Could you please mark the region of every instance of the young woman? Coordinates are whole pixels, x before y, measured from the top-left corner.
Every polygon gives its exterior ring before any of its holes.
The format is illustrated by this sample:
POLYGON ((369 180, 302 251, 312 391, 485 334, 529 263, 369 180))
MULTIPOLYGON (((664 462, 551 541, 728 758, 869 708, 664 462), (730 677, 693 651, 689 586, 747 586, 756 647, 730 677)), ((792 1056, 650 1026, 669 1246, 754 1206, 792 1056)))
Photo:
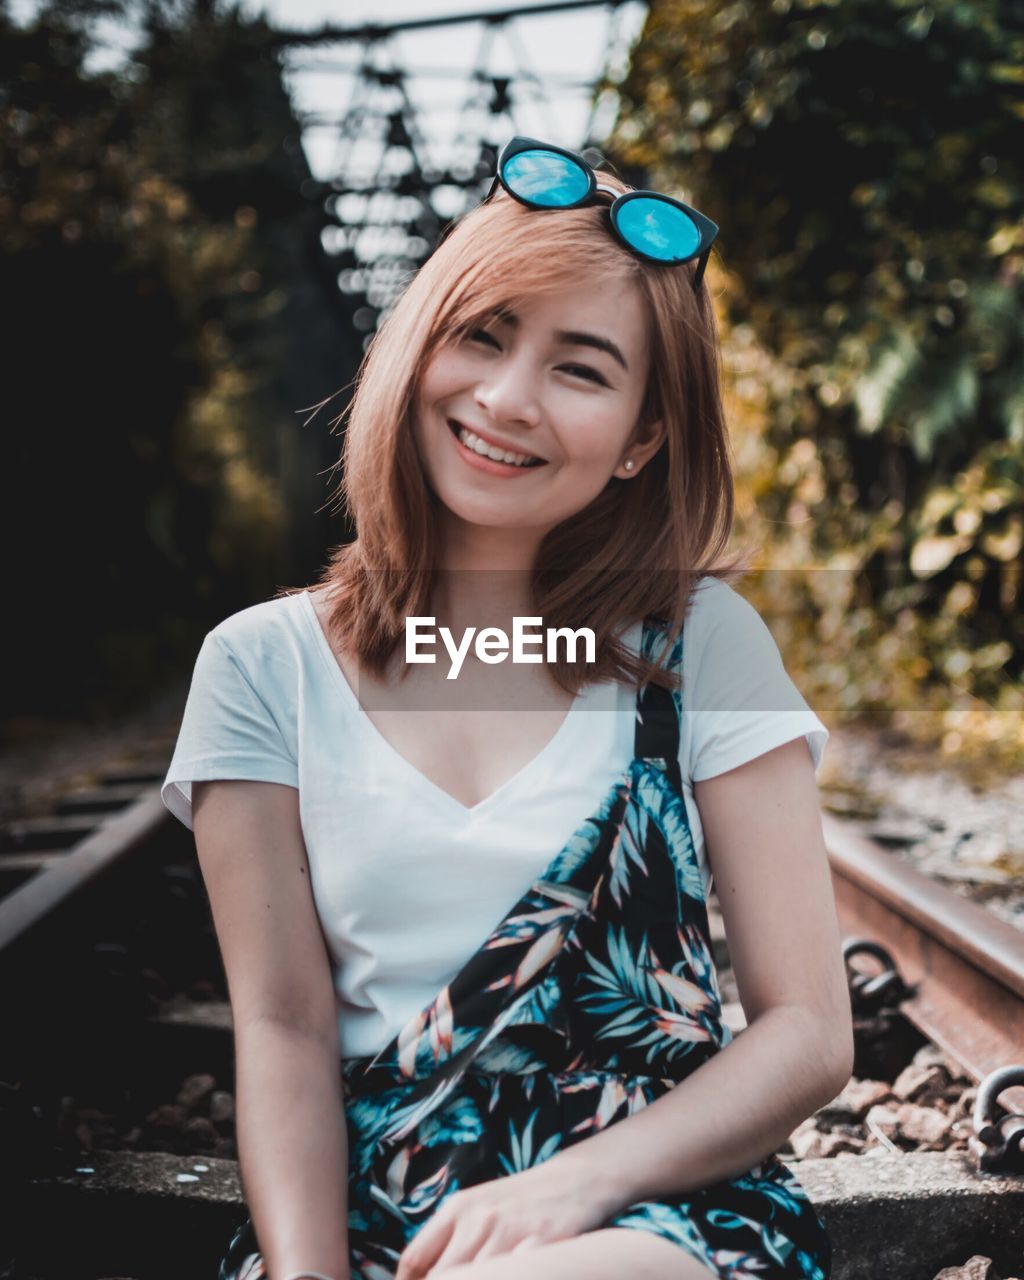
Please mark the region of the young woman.
POLYGON ((221 1261, 220 1280, 317 1276, 340 1280, 519 1280, 829 1277, 828 1234, 793 1173, 773 1154, 797 1124, 841 1090, 852 1069, 851 1019, 814 777, 828 734, 791 682, 765 623, 726 581, 739 567, 720 558, 732 528, 733 496, 714 317, 703 274, 715 224, 669 196, 639 195, 571 153, 528 138, 511 140, 488 198, 456 225, 389 312, 363 363, 344 438, 344 489, 359 539, 337 550, 316 588, 286 590, 219 623, 202 644, 163 798, 194 832, 228 977, 235 1029, 239 1152, 249 1214, 221 1261), (498 660, 517 619, 594 632, 594 661, 557 649, 543 662, 498 660), (746 1025, 735 1037, 723 1019, 705 908, 713 871, 746 1025), (457 645, 490 627, 489 643, 464 647, 458 673, 438 640, 435 663, 406 661, 411 618, 457 645))

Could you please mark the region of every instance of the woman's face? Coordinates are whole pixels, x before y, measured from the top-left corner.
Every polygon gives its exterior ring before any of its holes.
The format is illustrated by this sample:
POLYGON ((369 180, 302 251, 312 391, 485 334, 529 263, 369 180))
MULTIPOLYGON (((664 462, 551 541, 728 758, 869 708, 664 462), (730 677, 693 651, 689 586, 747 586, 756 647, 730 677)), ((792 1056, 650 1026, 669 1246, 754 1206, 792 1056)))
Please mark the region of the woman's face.
POLYGON ((632 281, 603 290, 578 289, 534 299, 511 312, 486 318, 481 326, 437 351, 421 378, 414 416, 414 436, 428 481, 452 517, 468 524, 546 531, 586 507, 605 487, 612 476, 634 479, 664 438, 660 423, 649 429, 643 441, 633 439, 648 374, 647 328, 638 287, 632 281))

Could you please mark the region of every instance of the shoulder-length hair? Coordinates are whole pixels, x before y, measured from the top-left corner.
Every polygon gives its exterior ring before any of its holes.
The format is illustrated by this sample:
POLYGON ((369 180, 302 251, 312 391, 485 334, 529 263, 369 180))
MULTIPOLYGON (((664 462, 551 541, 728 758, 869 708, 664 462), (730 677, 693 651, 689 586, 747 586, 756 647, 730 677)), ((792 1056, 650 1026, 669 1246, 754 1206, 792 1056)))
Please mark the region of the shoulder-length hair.
MULTIPOLYGON (((438 499, 429 487, 413 438, 412 420, 421 374, 439 348, 458 339, 495 311, 542 293, 572 288, 598 289, 612 306, 616 289, 633 280, 644 303, 650 354, 648 381, 636 429, 663 418, 667 433, 662 445, 634 479, 613 478, 590 504, 545 534, 531 574, 535 612, 546 626, 590 627, 595 632, 597 664, 551 663, 552 676, 574 695, 588 682, 613 679, 678 687, 677 675, 660 664, 682 627, 700 577, 734 578, 750 569, 750 551, 722 560, 734 520, 734 484, 722 402, 720 341, 708 286, 692 287, 695 261, 682 267, 648 263, 624 249, 609 230, 606 202, 568 210, 529 210, 501 191, 455 223, 383 318, 354 380, 354 396, 338 421, 345 422, 339 492, 356 528, 357 538, 334 549, 315 587, 327 588, 329 636, 342 652, 354 653, 361 667, 382 678, 412 616, 430 615, 436 571, 443 565, 438 499), (669 644, 650 663, 615 637, 648 615, 667 625, 669 644)), ((624 191, 633 189, 602 170, 601 181, 624 191)), ((280 597, 306 588, 284 588, 280 597)))

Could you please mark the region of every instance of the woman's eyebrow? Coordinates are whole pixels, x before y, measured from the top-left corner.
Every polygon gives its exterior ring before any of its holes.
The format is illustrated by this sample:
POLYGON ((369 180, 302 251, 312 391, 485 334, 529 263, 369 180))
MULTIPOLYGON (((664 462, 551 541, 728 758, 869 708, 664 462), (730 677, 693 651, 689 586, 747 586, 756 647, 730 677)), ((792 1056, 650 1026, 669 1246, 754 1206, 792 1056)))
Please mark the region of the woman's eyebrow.
POLYGON ((622 367, 625 371, 629 371, 627 362, 619 347, 610 338, 581 331, 558 331, 555 336, 562 342, 569 344, 588 346, 606 353, 613 357, 622 367))
MULTIPOLYGON (((569 330, 559 330, 555 336, 561 343, 588 346, 606 353, 616 360, 626 372, 630 372, 628 363, 619 346, 607 337, 583 331, 569 330)), ((496 312, 497 318, 515 328, 518 324, 518 317, 506 308, 496 312)))

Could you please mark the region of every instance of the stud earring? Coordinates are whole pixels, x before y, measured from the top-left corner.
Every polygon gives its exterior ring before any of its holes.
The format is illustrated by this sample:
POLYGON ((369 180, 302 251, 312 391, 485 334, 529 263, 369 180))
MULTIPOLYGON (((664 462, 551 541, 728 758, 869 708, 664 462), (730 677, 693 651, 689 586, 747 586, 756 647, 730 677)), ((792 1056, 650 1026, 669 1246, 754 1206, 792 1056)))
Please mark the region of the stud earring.
POLYGON ((624 466, 627 471, 632 471, 635 465, 634 461, 630 459, 625 462, 624 466))

